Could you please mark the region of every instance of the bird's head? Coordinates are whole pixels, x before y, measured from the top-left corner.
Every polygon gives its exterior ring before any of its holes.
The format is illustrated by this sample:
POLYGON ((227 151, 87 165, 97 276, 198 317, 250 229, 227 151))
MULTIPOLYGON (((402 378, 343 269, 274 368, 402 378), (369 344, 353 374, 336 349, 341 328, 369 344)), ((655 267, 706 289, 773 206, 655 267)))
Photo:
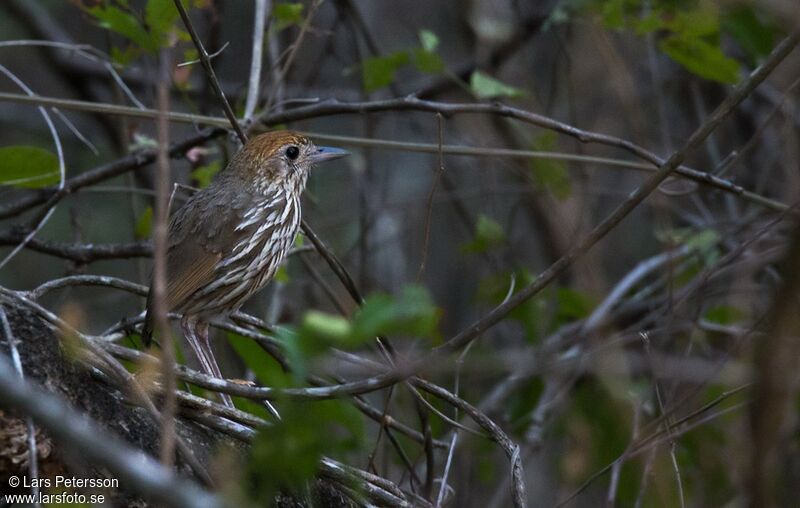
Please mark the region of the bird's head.
POLYGON ((274 185, 286 185, 298 191, 303 189, 310 169, 316 164, 349 155, 347 151, 336 148, 316 146, 310 139, 298 133, 289 131, 271 131, 251 138, 230 162, 230 169, 256 186, 256 189, 266 191, 274 185))

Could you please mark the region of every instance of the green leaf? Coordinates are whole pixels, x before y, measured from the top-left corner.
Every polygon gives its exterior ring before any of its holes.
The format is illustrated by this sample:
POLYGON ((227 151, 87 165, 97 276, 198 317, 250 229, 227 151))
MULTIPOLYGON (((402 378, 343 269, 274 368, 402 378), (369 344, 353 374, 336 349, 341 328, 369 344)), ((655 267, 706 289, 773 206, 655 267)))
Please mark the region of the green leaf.
POLYGON ((412 52, 415 67, 422 72, 433 74, 441 73, 445 68, 444 63, 439 55, 421 48, 414 48, 412 52))
POLYGON ((664 22, 664 27, 684 38, 690 38, 694 39, 707 37, 718 39, 719 31, 719 13, 717 9, 711 8, 699 7, 699 8, 688 10, 678 10, 664 22))
POLYGON ((427 29, 423 29, 419 31, 419 38, 423 49, 427 52, 434 52, 437 48, 439 44, 439 39, 437 35, 433 32, 427 29))
MULTIPOLYGON (((523 268, 514 272, 505 272, 491 275, 480 281, 476 295, 478 300, 496 306, 506 299, 512 286, 515 294, 522 288, 532 283, 535 278, 528 270, 523 268)), ((509 319, 519 322, 524 329, 526 339, 533 344, 539 339, 546 330, 546 316, 553 313, 547 309, 546 291, 524 302, 512 310, 508 315, 509 319)))
POLYGON ((152 52, 158 50, 158 45, 154 44, 150 35, 135 16, 119 8, 112 5, 106 5, 87 8, 87 12, 97 19, 99 25, 104 28, 112 31, 124 37, 145 50, 152 52))
POLYGON ((145 22, 150 32, 150 37, 152 45, 158 48, 164 47, 168 42, 168 33, 172 30, 179 15, 173 0, 148 0, 145 9, 145 22))
POLYGON ((719 242, 721 238, 720 233, 712 229, 705 229, 687 236, 683 242, 691 249, 701 252, 705 252, 715 247, 719 242))
POLYGON ((362 65, 362 83, 366 92, 371 92, 389 85, 394 81, 396 72, 401 67, 409 62, 409 54, 404 51, 399 51, 388 55, 380 57, 373 57, 363 60, 362 65))
POLYGON ((306 313, 303 320, 302 327, 303 332, 313 334, 315 338, 331 344, 342 343, 346 343, 352 336, 352 332, 349 321, 344 317, 311 310, 306 313))
POLYGON ((131 44, 126 46, 124 50, 115 46, 111 48, 111 58, 113 63, 124 67, 130 64, 134 60, 140 56, 143 50, 139 47, 131 44))
POLYGON ((512 98, 522 96, 525 91, 505 84, 479 71, 474 71, 471 76, 470 81, 470 88, 473 94, 480 99, 489 99, 503 97, 507 97, 512 98))
POLYGON ((664 23, 662 17, 656 13, 651 13, 634 23, 636 34, 640 36, 649 34, 664 28, 664 23))
POLYGON ((137 219, 134 232, 135 232, 135 237, 139 239, 145 239, 150 237, 152 229, 153 207, 147 207, 138 219, 137 219))
POLYGON ((623 28, 625 25, 629 7, 630 0, 607 0, 602 4, 601 15, 603 24, 606 28, 615 29, 623 28))
MULTIPOLYGON (((568 198, 571 194, 571 182, 564 161, 545 159, 531 159, 529 163, 531 170, 533 180, 536 186, 549 192, 557 199, 562 200, 568 198)), ((537 151, 553 151, 556 146, 557 136, 555 132, 549 131, 545 131, 536 138, 533 144, 533 149, 537 151)))
POLYGON ((752 6, 742 5, 728 13, 722 20, 722 28, 734 38, 751 59, 752 63, 756 63, 759 59, 769 54, 773 47, 777 29, 772 25, 761 20, 752 6))
POLYGON ((59 165, 57 157, 49 151, 33 146, 10 146, 0 148, 0 185, 7 185, 28 188, 40 188, 58 183, 60 179, 59 165))
POLYGON ((746 319, 746 313, 739 308, 730 306, 721 305, 719 306, 713 307, 707 310, 704 317, 707 321, 723 325, 731 325, 746 319))
POLYGON ((480 214, 476 223, 474 237, 471 241, 461 246, 462 252, 469 253, 479 253, 503 245, 506 239, 504 230, 501 225, 487 216, 480 214))
POLYGON ((252 339, 230 332, 226 334, 229 343, 233 348, 244 363, 256 376, 259 381, 265 386, 276 387, 288 387, 293 385, 292 376, 284 372, 282 367, 277 361, 252 339))
POLYGON ((277 282, 282 283, 286 283, 290 281, 290 276, 288 272, 287 266, 284 264, 279 267, 275 274, 274 279, 277 282))
POLYGON ((300 24, 303 20, 302 12, 303 14, 304 5, 299 2, 282 2, 274 5, 273 10, 273 16, 276 22, 276 26, 275 29, 279 31, 293 25, 300 24))
POLYGON ((197 186, 201 188, 207 187, 212 181, 214 176, 219 172, 221 165, 219 159, 210 163, 195 169, 191 172, 191 177, 197 182, 197 186))
POLYGON ((359 341, 365 341, 380 335, 399 335, 419 337, 434 338, 438 336, 438 323, 440 315, 440 311, 434 304, 428 292, 423 287, 411 286, 404 289, 399 298, 394 298, 385 294, 378 294, 370 295, 354 316, 352 326, 354 337, 359 341))
POLYGON ((256 506, 272 506, 275 494, 280 490, 300 489, 308 480, 313 478, 319 467, 320 460, 323 455, 337 457, 353 452, 363 447, 365 434, 361 417, 355 408, 341 401, 329 400, 308 402, 288 402, 280 404, 281 420, 259 432, 251 446, 242 486, 256 506))
POLYGON ((559 288, 556 294, 558 305, 558 318, 563 323, 587 317, 591 312, 595 305, 589 297, 581 292, 568 288, 559 288))
POLYGON ((727 84, 732 84, 738 82, 740 67, 738 62, 724 55, 718 45, 713 45, 702 39, 681 37, 676 35, 672 35, 662 40, 659 44, 660 50, 691 72, 701 77, 727 84))

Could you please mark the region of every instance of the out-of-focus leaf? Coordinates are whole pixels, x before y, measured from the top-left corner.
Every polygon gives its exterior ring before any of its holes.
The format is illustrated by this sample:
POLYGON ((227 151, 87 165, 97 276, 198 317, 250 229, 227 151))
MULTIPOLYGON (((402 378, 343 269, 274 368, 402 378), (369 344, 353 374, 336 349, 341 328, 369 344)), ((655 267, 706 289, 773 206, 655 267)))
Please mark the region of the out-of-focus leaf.
POLYGON ((461 250, 466 253, 479 253, 503 245, 506 239, 505 233, 501 225, 487 216, 480 214, 477 220, 473 239, 469 242, 462 245, 461 250))
MULTIPOLYGON (((540 294, 529 299, 511 311, 508 317, 513 320, 518 321, 524 328, 526 339, 532 343, 537 342, 544 332, 548 331, 545 326, 555 321, 544 317, 552 314, 547 307, 548 289, 540 294)), ((522 269, 515 272, 505 272, 489 276, 480 281, 477 293, 478 300, 496 306, 506 299, 512 286, 514 290, 512 296, 522 288, 533 282, 534 276, 526 269, 522 269)))
POLYGON ((506 84, 479 71, 474 71, 471 76, 470 81, 470 89, 475 96, 480 99, 489 99, 505 97, 513 98, 523 96, 525 91, 506 84))
POLYGON ((151 40, 153 45, 160 48, 167 42, 167 35, 174 26, 179 15, 173 0, 148 0, 145 9, 145 22, 150 32, 151 40))
POLYGON ((133 143, 130 144, 129 149, 130 153, 140 149, 149 149, 158 148, 158 144, 157 140, 151 137, 141 133, 135 132, 133 138, 133 143))
POLYGON ((650 13, 650 14, 642 18, 635 23, 635 30, 638 36, 645 35, 654 32, 663 28, 664 24, 662 17, 656 13, 650 13))
POLYGON ((365 91, 371 92, 389 85, 394 81, 396 72, 398 69, 409 62, 409 54, 405 51, 399 51, 388 55, 380 57, 373 57, 363 60, 362 65, 362 83, 365 91))
POLYGON ((754 64, 761 58, 769 54, 774 45, 777 29, 759 18, 752 5, 742 5, 731 10, 722 20, 722 28, 736 40, 741 47, 748 55, 754 64))
POLYGON ((312 310, 306 313, 303 320, 302 327, 303 333, 307 333, 313 335, 314 339, 330 344, 343 344, 349 341, 352 336, 352 332, 350 322, 344 317, 312 310))
POLYGON ((719 10, 712 8, 706 8, 702 6, 697 8, 689 10, 676 10, 671 16, 665 17, 663 27, 677 34, 686 39, 709 38, 717 39, 719 34, 719 10))
POLYGON ((416 286, 409 286, 404 289, 399 297, 393 299, 390 295, 380 294, 370 295, 354 316, 352 325, 354 334, 361 342, 381 335, 404 335, 417 337, 434 338, 438 335, 437 328, 440 315, 440 311, 434 304, 426 289, 416 286))
POLYGON ((152 229, 153 207, 147 207, 137 220, 135 226, 135 237, 139 239, 145 239, 150 237, 152 229))
MULTIPOLYGON (((659 49, 690 72, 703 78, 730 84, 738 81, 740 67, 737 61, 725 55, 720 46, 720 9, 712 3, 704 2, 652 2, 648 13, 642 18, 642 6, 640 0, 608 0, 594 4, 599 5, 604 25, 609 28, 618 29, 631 29, 640 36, 656 32, 665 33, 659 43, 659 49)), ((740 20, 736 28, 745 39, 753 34, 757 40, 748 40, 743 44, 752 45, 764 35, 756 30, 750 33, 753 19, 745 15, 740 20)), ((756 43, 767 52, 771 49, 771 40, 768 44, 756 43)))
POLYGON ((705 312, 704 319, 710 322, 722 325, 731 325, 746 319, 746 313, 737 307, 722 305, 710 308, 705 312))
POLYGON ((619 29, 625 27, 626 19, 631 2, 630 0, 608 0, 602 3, 601 15, 603 24, 606 28, 615 29, 619 29))
POLYGON ((444 63, 439 55, 431 51, 426 50, 422 48, 414 48, 412 52, 415 67, 422 72, 434 74, 442 72, 445 68, 444 63))
POLYGON ((116 64, 125 67, 142 54, 142 49, 135 45, 131 44, 126 46, 124 50, 115 46, 111 48, 111 54, 110 52, 111 60, 116 64))
POLYGON ((33 146, 10 146, 0 148, 0 185, 6 185, 29 188, 38 188, 52 185, 59 182, 60 176, 58 161, 57 157, 49 151, 33 146))
POLYGON ((559 288, 556 294, 558 303, 558 317, 564 324, 571 321, 587 317, 591 312, 595 306, 594 302, 586 295, 576 290, 569 288, 559 288))
MULTIPOLYGON (((629 402, 619 400, 612 394, 607 391, 604 384, 596 383, 576 387, 574 396, 565 414, 561 419, 563 430, 555 432, 563 433, 565 441, 570 443, 560 454, 561 466, 565 479, 570 480, 584 478, 593 471, 613 461, 623 453, 630 440, 631 430, 631 412, 629 402)), ((638 481, 641 475, 640 470, 622 468, 616 495, 616 502, 621 505, 633 505, 638 493, 638 481)))
POLYGON ((352 349, 383 335, 399 335, 430 338, 438 338, 438 323, 440 312, 435 306, 426 290, 419 287, 412 286, 404 289, 398 297, 380 293, 369 295, 350 321, 342 317, 317 311, 309 311, 304 317, 300 326, 294 331, 288 330, 281 332, 280 337, 286 348, 295 371, 302 371, 310 359, 330 347, 352 349))
POLYGON ((276 272, 274 276, 274 281, 281 283, 286 283, 290 281, 290 276, 287 268, 285 264, 280 266, 276 272))
POLYGON ((720 254, 717 246, 721 238, 719 233, 712 229, 696 230, 692 228, 675 228, 657 232, 656 237, 661 241, 670 245, 685 245, 688 247, 701 258, 705 266, 709 266, 717 260, 720 254))
POLYGON ((113 5, 107 4, 105 5, 92 7, 87 9, 90 14, 97 19, 99 25, 124 37, 143 49, 149 51, 155 51, 159 48, 153 41, 148 33, 135 16, 113 5))
POLYGON ((689 248, 700 252, 704 252, 716 246, 720 240, 720 235, 718 231, 711 229, 704 229, 697 232, 693 232, 685 237, 684 242, 689 248))
POLYGON ((219 159, 208 164, 198 167, 191 172, 191 176, 197 183, 198 187, 203 188, 207 187, 212 181, 214 176, 219 172, 221 165, 219 159))
POLYGON ((704 78, 728 84, 736 83, 739 78, 740 67, 738 62, 726 56, 717 45, 713 45, 700 38, 690 38, 673 35, 662 40, 659 44, 659 48, 671 58, 691 72, 704 78))
POLYGON ((263 385, 273 387, 287 387, 292 386, 292 379, 290 375, 284 372, 279 363, 253 340, 231 332, 226 333, 229 343, 248 368, 255 374, 257 378, 263 385))
POLYGON ((300 24, 303 20, 303 13, 304 5, 299 2, 282 2, 280 3, 276 3, 273 8, 273 17, 276 23, 276 30, 280 31, 292 25, 300 24))
POLYGON ((336 458, 362 448, 364 435, 362 418, 355 408, 341 401, 330 400, 309 402, 288 402, 281 404, 281 420, 258 433, 251 447, 243 487, 249 498, 259 506, 272 506, 275 494, 280 490, 291 490, 301 488, 318 471, 320 459, 324 455, 336 458))
POLYGON ((434 32, 424 29, 419 31, 419 37, 422 48, 427 52, 434 52, 437 48, 439 44, 439 38, 434 32))
POLYGON ((543 381, 539 378, 534 378, 518 390, 515 393, 508 401, 507 406, 508 419, 512 428, 517 432, 522 433, 529 429, 532 423, 532 414, 542 393, 544 385, 543 381))
MULTIPOLYGON (((537 186, 548 191, 556 198, 560 200, 568 198, 571 193, 571 182, 565 165, 563 161, 544 159, 532 159, 529 163, 534 181, 537 186)), ((556 145, 557 137, 555 133, 551 131, 546 131, 537 137, 533 145, 533 149, 537 151, 552 151, 556 145)))

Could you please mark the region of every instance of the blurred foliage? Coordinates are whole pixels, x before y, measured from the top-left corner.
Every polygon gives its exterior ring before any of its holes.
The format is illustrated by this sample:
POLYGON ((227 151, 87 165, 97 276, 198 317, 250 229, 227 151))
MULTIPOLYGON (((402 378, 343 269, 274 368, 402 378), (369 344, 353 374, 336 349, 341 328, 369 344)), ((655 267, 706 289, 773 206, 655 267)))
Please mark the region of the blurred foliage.
POLYGON ((419 72, 437 74, 445 70, 444 63, 436 52, 439 42, 438 36, 430 30, 422 29, 418 35, 420 46, 391 53, 387 55, 367 58, 362 61, 361 66, 363 87, 368 93, 390 85, 395 82, 397 70, 412 63, 419 72))
POLYGON ((461 251, 467 253, 481 253, 494 248, 502 246, 506 243, 506 235, 502 226, 492 219, 485 215, 481 214, 476 221, 474 234, 472 240, 461 245, 461 251))
MULTIPOLYGON (((511 311, 507 318, 522 325, 527 341, 534 343, 554 332, 562 326, 575 320, 587 318, 596 305, 593 299, 584 293, 568 287, 550 287, 543 290, 511 311)), ((497 305, 534 281, 535 277, 527 268, 521 268, 513 272, 504 272, 492 275, 483 279, 478 287, 477 300, 492 305, 497 305), (508 292, 513 286, 513 292, 508 292)))
POLYGON ((134 232, 137 239, 149 239, 152 231, 153 212, 153 208, 149 205, 141 214, 136 221, 134 232))
POLYGON ((375 293, 368 296, 360 308, 355 311, 352 319, 315 310, 307 312, 298 326, 280 328, 277 332, 277 337, 283 344, 292 367, 295 383, 300 384, 304 381, 310 361, 332 347, 350 350, 355 349, 373 340, 377 337, 387 335, 426 338, 434 341, 439 339, 438 324, 441 312, 434 304, 427 290, 421 287, 408 286, 396 297, 381 293, 375 293))
POLYGON ((704 319, 710 322, 722 325, 732 325, 744 321, 748 315, 743 310, 737 307, 729 305, 719 305, 709 308, 704 315, 704 319))
MULTIPOLYGON (((115 48, 111 55, 118 64, 126 65, 144 52, 154 54, 162 48, 172 45, 171 36, 181 40, 190 40, 188 33, 177 27, 176 23, 180 17, 173 0, 147 0, 142 13, 126 0, 106 0, 96 5, 84 6, 84 10, 95 19, 98 25, 126 39, 130 44, 124 49, 115 48)), ((182 0, 183 5, 187 7, 191 4, 188 0, 182 0)))
POLYGON ((475 71, 471 74, 469 86, 471 91, 476 98, 481 99, 514 98, 524 96, 524 91, 506 84, 480 71, 475 71))
POLYGON ((203 165, 192 170, 191 174, 191 178, 196 182, 196 186, 201 189, 207 187, 211 182, 214 177, 221 169, 221 162, 217 160, 204 165, 203 165))
POLYGON ((612 0, 603 2, 602 7, 603 20, 606 27, 617 29, 629 29, 640 35, 659 33, 658 47, 664 53, 691 72, 705 78, 725 83, 735 83, 739 77, 739 63, 725 55, 720 47, 720 10, 715 6, 707 2, 684 2, 680 5, 673 1, 651 2, 649 12, 640 0, 612 0))
POLYGON ((347 454, 360 450, 364 443, 364 431, 361 415, 350 404, 335 400, 307 402, 283 401, 279 403, 281 419, 268 427, 259 431, 249 451, 249 457, 242 481, 242 487, 247 497, 260 506, 270 506, 276 493, 280 491, 297 491, 319 471, 320 460, 323 455, 335 458, 345 458, 347 454))
POLYGON ((604 27, 613 30, 629 32, 638 36, 655 35, 659 50, 691 73, 703 78, 728 84, 737 82, 741 74, 741 64, 724 49, 722 34, 727 35, 736 41, 747 63, 752 66, 757 64, 772 48, 777 37, 782 35, 777 23, 765 18, 764 12, 756 8, 754 4, 738 2, 723 3, 698 0, 570 0, 560 3, 551 15, 547 23, 567 23, 585 13, 598 16, 604 27))
POLYGON ((274 30, 279 31, 291 26, 300 24, 303 20, 303 13, 304 5, 299 2, 280 2, 274 4, 272 15, 275 21, 275 25, 274 30))

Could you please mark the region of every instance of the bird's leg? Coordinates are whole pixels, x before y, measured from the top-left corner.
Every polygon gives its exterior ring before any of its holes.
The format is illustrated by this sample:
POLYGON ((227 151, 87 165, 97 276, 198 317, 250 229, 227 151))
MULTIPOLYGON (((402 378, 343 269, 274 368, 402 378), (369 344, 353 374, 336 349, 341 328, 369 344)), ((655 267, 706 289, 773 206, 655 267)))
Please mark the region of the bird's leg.
POLYGON ((206 373, 213 376, 215 375, 203 349, 203 345, 198 338, 196 332, 197 328, 197 324, 195 320, 184 316, 181 321, 181 327, 184 335, 201 365, 202 370, 206 373))
MULTIPOLYGON (((224 379, 218 366, 212 350, 209 339, 209 327, 207 323, 190 318, 184 317, 181 322, 181 326, 185 336, 194 353, 201 365, 202 370, 207 374, 215 378, 224 379)), ((226 407, 234 408, 232 400, 228 394, 223 393, 219 393, 223 403, 226 407)))
MULTIPOLYGON (((206 360, 209 366, 211 375, 220 379, 225 379, 222 375, 212 350, 209 338, 209 325, 205 322, 199 322, 195 328, 197 332, 197 335, 200 340, 201 348, 206 354, 206 360)), ((218 393, 224 405, 231 408, 235 408, 231 398, 227 393, 218 393)))

